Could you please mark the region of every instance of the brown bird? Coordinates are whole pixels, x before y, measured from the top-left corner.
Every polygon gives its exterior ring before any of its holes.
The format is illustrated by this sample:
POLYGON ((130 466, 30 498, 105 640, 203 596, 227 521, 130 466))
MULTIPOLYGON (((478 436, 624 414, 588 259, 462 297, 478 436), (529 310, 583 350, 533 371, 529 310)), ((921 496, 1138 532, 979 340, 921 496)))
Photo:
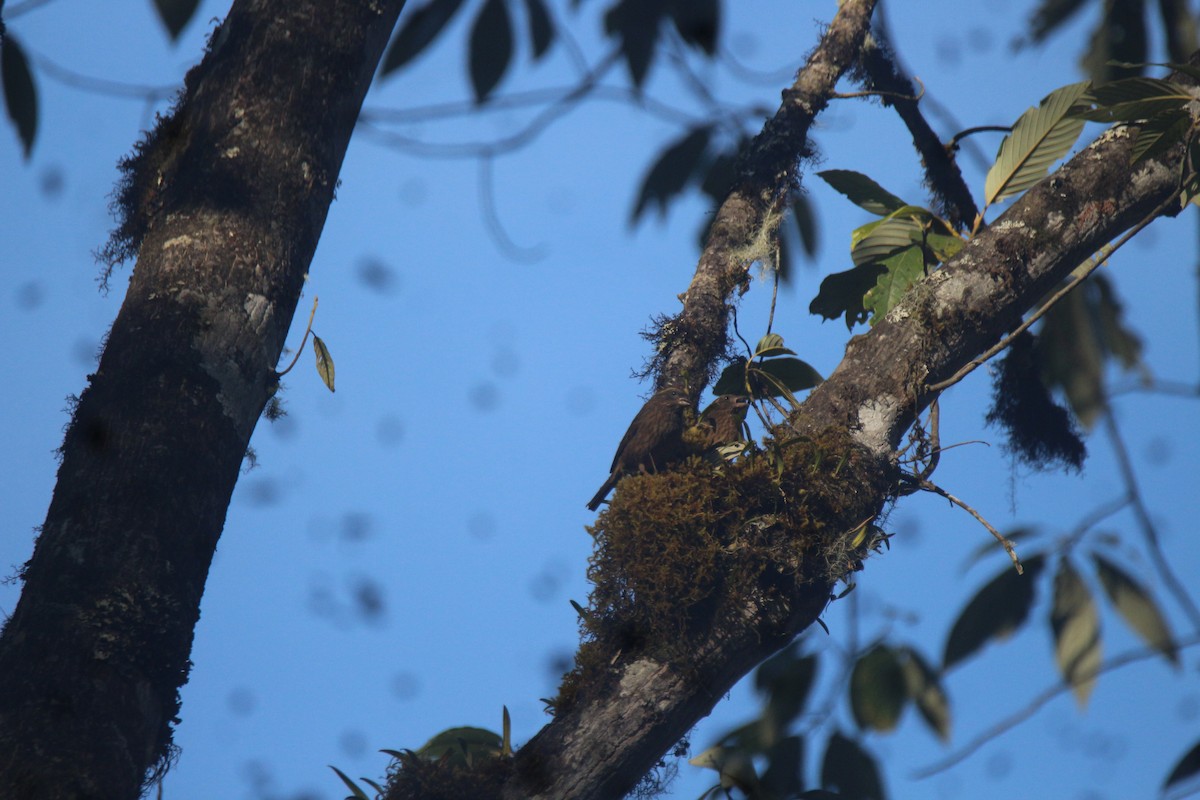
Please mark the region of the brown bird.
POLYGON ((705 447, 709 449, 733 442, 746 441, 745 428, 745 421, 749 407, 749 398, 744 395, 722 395, 714 400, 701 414, 698 422, 705 434, 705 447))
POLYGON ((618 447, 607 479, 586 507, 594 512, 623 476, 635 472, 655 472, 682 458, 686 452, 682 438, 685 427, 685 411, 692 405, 687 394, 678 387, 668 386, 655 393, 635 416, 618 447))

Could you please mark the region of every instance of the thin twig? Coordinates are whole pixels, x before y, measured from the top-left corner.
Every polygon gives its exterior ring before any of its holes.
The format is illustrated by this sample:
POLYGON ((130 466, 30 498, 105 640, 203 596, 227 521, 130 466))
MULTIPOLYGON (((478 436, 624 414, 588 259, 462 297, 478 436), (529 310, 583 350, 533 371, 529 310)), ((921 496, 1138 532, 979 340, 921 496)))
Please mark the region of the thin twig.
POLYGON ((311 332, 314 318, 318 303, 318 297, 314 295, 314 302, 302 341, 296 351, 295 356, 292 361, 282 372, 278 372, 276 378, 281 378, 289 372, 294 367, 302 353, 308 337, 311 332))
POLYGON ((1023 569, 1012 542, 1005 537, 997 530, 978 512, 966 503, 930 481, 924 480, 920 482, 921 488, 939 495, 966 511, 982 524, 1005 549, 1013 563, 1018 575, 1023 574, 1023 569))

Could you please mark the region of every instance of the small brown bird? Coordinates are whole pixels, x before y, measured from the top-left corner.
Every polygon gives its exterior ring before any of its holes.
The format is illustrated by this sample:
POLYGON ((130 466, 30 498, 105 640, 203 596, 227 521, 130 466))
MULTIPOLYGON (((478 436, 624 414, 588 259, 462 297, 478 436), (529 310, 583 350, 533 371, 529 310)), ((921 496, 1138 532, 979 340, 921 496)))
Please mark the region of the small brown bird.
POLYGON ((682 458, 686 452, 682 438, 685 427, 685 412, 692 404, 686 393, 678 387, 668 386, 655 393, 635 416, 618 447, 607 479, 586 507, 594 512, 623 476, 635 472, 654 472, 682 458))
POLYGON ((701 414, 698 425, 706 429, 705 448, 714 448, 729 443, 746 440, 745 421, 749 407, 749 398, 744 395, 722 395, 714 400, 701 414))

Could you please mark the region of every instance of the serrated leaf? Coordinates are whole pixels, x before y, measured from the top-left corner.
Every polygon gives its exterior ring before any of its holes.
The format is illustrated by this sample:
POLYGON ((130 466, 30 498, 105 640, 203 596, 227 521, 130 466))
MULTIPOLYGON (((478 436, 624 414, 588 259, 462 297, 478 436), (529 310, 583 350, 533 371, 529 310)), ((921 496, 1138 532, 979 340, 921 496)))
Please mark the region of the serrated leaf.
POLYGON ((554 39, 554 29, 551 17, 543 0, 525 0, 534 60, 540 59, 549 49, 554 39))
POLYGON ((870 324, 874 325, 899 303, 912 284, 921 279, 925 273, 924 253, 919 246, 912 246, 883 260, 882 264, 886 271, 879 275, 875 285, 864 295, 863 302, 864 307, 871 312, 870 324))
POLYGON ((1200 742, 1197 742, 1175 765, 1163 784, 1164 791, 1178 784, 1188 780, 1200 774, 1200 742))
POLYGON ((869 315, 863 305, 863 297, 875 284, 879 276, 887 269, 879 264, 866 264, 846 271, 832 274, 823 279, 817 295, 811 302, 809 308, 810 313, 821 316, 826 319, 845 318, 847 329, 852 329, 855 324, 865 322, 869 315))
POLYGON ((422 53, 437 37, 448 24, 463 4, 463 0, 430 0, 407 16, 389 47, 382 63, 381 74, 386 76, 408 63, 422 53))
POLYGON ((665 215, 669 203, 677 195, 681 193, 696 174, 702 157, 706 152, 712 131, 711 126, 705 125, 692 130, 663 150, 643 180, 638 199, 630 219, 631 224, 636 222, 652 202, 658 205, 661 216, 665 215))
POLYGON ((908 695, 913 701, 922 717, 933 732, 943 741, 949 740, 951 726, 948 696, 941 684, 939 676, 917 651, 905 646, 897 651, 904 673, 908 695))
POLYGON ((1045 563, 1045 555, 1037 554, 1023 560, 1024 574, 1020 576, 1010 565, 989 582, 970 600, 953 625, 944 648, 942 668, 944 672, 974 654, 990 641, 1003 639, 1011 635, 1027 620, 1035 598, 1036 579, 1045 563))
POLYGON ((907 205, 903 200, 889 192, 869 177, 859 172, 848 170, 825 170, 816 174, 834 189, 845 196, 852 202, 867 211, 882 217, 887 215, 907 205))
POLYGON ((795 352, 785 347, 783 337, 775 333, 770 333, 760 339, 755 348, 755 357, 759 357, 766 358, 781 355, 796 355, 795 352))
POLYGON ((869 224, 856 230, 852 235, 851 257, 856 266, 875 263, 881 263, 897 252, 921 244, 923 237, 923 229, 921 224, 910 218, 895 217, 869 224))
POLYGON ((1101 644, 1099 620, 1094 601, 1088 588, 1067 558, 1062 558, 1054 579, 1053 598, 1050 620, 1055 642, 1056 663, 1062 676, 1071 688, 1080 707, 1084 708, 1095 685, 1096 675, 1101 662, 1101 644))
POLYGON ((881 644, 874 647, 856 661, 851 673, 849 688, 849 699, 854 718, 860 729, 886 732, 894 729, 909 698, 908 687, 904 670, 896 653, 892 648, 881 644))
POLYGON ((172 41, 176 40, 183 29, 192 18, 199 5, 199 0, 154 0, 155 9, 165 26, 172 41))
POLYGON ((1057 89, 1042 100, 1038 107, 1027 110, 1017 121, 1012 131, 1001 143, 996 161, 988 172, 985 183, 985 204, 990 205, 998 200, 1025 190, 1034 185, 1047 175, 1049 166, 1067 153, 1075 143, 1084 125, 1084 120, 1068 114, 1088 89, 1088 82, 1081 82, 1057 89))
POLYGON ((2 84, 7 114, 14 124, 22 145, 24 159, 29 160, 38 129, 38 100, 36 88, 25 51, 12 33, 4 34, 3 44, 0 48, 0 80, 2 84))
POLYGON ((857 743, 836 731, 828 742, 821 766, 821 786, 825 789, 835 791, 842 800, 886 800, 879 769, 874 758, 857 743))
POLYGON ((505 0, 486 0, 472 26, 469 43, 469 72, 476 102, 480 104, 484 102, 502 79, 512 59, 514 44, 512 24, 505 0))
POLYGON ((1106 123, 1135 121, 1150 118, 1163 113, 1180 112, 1195 99, 1181 87, 1164 80, 1144 77, 1135 77, 1115 81, 1093 88, 1085 99, 1090 103, 1072 113, 1079 118, 1106 123))
POLYGON ((1161 653, 1173 664, 1178 666, 1178 650, 1164 616, 1147 590, 1117 565, 1097 553, 1092 555, 1103 590, 1119 614, 1129 626, 1147 645, 1161 653))
POLYGON ((361 788, 357 784, 338 768, 328 765, 338 776, 352 793, 351 797, 354 800, 371 800, 361 788))
POLYGON ((313 338, 313 346, 316 362, 316 368, 322 380, 331 392, 335 392, 335 367, 330 353, 323 340, 314 333, 313 338))

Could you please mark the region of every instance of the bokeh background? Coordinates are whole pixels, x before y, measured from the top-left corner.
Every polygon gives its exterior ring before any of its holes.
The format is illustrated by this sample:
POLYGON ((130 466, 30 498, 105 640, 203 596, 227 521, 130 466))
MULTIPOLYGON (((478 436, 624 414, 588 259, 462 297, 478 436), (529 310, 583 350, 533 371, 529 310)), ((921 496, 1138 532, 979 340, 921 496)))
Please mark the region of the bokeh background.
MULTIPOLYGON (((656 65, 641 104, 605 94, 573 107, 522 145, 481 163, 475 147, 522 131, 538 109, 511 105, 471 114, 464 41, 472 14, 463 13, 431 53, 372 88, 293 328, 297 346, 313 299, 321 297, 314 327, 336 359, 337 393, 323 387, 307 350, 284 382, 285 419, 260 423, 252 441, 257 463, 239 481, 207 588, 176 740, 183 752, 162 785, 165 798, 335 798, 346 792, 326 764, 378 780, 388 761, 377 749, 414 747, 451 725, 498 727, 506 704, 518 744, 537 732, 578 637, 570 599, 585 603, 591 497, 647 387, 630 377, 651 351, 639 335, 656 313, 675 313, 697 258, 697 233, 712 209, 698 190, 630 224, 639 183, 658 153, 707 112, 678 71, 656 65)), ((9 3, 5 20, 31 57, 41 105, 36 147, 26 162, 12 127, 0 129, 1 338, 4 355, 0 565, 11 576, 29 556, 52 491, 68 396, 81 390, 122 296, 131 264, 117 270, 109 294, 99 291, 93 252, 105 243, 117 161, 166 105, 228 4, 207 1, 173 44, 148 1, 9 3)), ((1044 594, 1029 626, 948 676, 954 735, 942 745, 910 711, 896 734, 862 737, 884 765, 891 797, 1061 797, 1088 800, 1149 795, 1200 733, 1195 653, 1186 649, 1179 671, 1154 658, 1102 675, 1085 714, 1065 692, 957 766, 922 780, 914 773, 962 747, 1057 683, 1044 594)), ((913 644, 936 663, 951 623, 970 597, 1008 562, 998 548, 976 563, 968 557, 992 539, 964 513, 927 496, 902 500, 886 521, 892 549, 869 563, 851 597, 832 605, 804 647, 825 652, 813 726, 853 732, 837 658, 885 633, 913 644)), ((1078 64, 1099 3, 1042 46, 1020 48, 1032 2, 960 1, 890 5, 886 12, 900 57, 928 89, 932 119, 944 136, 967 126, 1010 123, 1053 88, 1080 79, 1078 64)), ((1082 475, 1036 474, 1012 464, 998 431, 983 428, 991 385, 983 369, 942 398, 942 442, 973 442, 945 453, 936 479, 999 527, 1034 526, 1049 548, 1086 514, 1124 491, 1108 441, 1098 432, 1082 475)), ((1195 212, 1155 223, 1107 266, 1156 378, 1195 382, 1198 369, 1195 212)), ((1192 586, 1200 565, 1194 534, 1200 434, 1195 399, 1131 390, 1115 406, 1146 498, 1177 574, 1192 586)), ((723 63, 693 62, 696 77, 724 105, 771 110, 836 5, 761 1, 724 4, 723 63)), ((849 235, 868 215, 807 173, 803 181, 819 224, 816 257, 795 259, 793 280, 781 290, 774 330, 826 375, 841 358, 848 331, 807 313, 821 276, 848 268, 849 235)), ((820 168, 859 169, 911 202, 924 203, 919 164, 896 115, 864 100, 836 101, 815 130, 820 168)), ((496 94, 541 88, 565 90, 577 79, 571 51, 560 44, 535 66, 522 40, 517 65, 496 94)), ((1151 587, 1182 641, 1194 635, 1146 561, 1127 511, 1099 526, 1129 543, 1127 567, 1151 587)), ((693 754, 757 711, 754 691, 743 683, 691 735, 693 754)), ((597 6, 554 3, 590 62, 608 50, 597 6)), ((739 306, 739 327, 752 342, 765 330, 771 283, 758 280, 739 306)), ((713 784, 714 773, 679 763, 669 797, 696 797, 713 784)), ((961 160, 977 193, 999 138, 979 137, 961 160)), ((1139 643, 1107 607, 1102 621, 1106 657, 1140 648, 1139 643)), ((0 585, 0 613, 14 608, 20 584, 0 585)), ((817 735, 808 754, 810 776, 820 755, 817 735)), ((626 89, 628 77, 617 69, 607 83, 626 89)), ((1113 375, 1117 387, 1134 387, 1134 377, 1113 375)))

